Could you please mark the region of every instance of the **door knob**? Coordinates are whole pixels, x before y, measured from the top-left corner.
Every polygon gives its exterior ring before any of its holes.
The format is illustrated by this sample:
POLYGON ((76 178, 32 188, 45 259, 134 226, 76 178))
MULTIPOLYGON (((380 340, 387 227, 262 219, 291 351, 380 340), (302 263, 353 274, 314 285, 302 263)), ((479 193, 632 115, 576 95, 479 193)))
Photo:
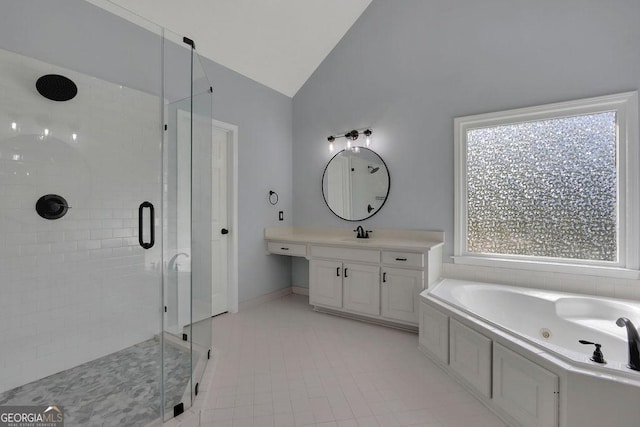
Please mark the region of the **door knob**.
POLYGON ((221 234, 225 235, 229 233, 229 230, 225 228, 222 228, 221 230, 221 234))

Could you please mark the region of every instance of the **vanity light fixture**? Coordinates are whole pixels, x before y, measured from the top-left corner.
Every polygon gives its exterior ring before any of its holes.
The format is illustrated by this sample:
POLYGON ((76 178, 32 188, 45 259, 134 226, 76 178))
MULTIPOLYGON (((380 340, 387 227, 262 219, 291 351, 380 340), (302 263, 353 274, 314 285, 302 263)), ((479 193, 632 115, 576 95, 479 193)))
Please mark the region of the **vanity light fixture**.
POLYGON ((346 148, 355 151, 359 151, 360 146, 353 143, 355 141, 359 138, 360 134, 365 136, 365 143, 366 147, 370 147, 371 141, 372 130, 368 129, 363 130, 353 130, 346 133, 342 135, 330 136, 326 139, 329 141, 329 151, 332 152, 334 151, 334 143, 337 138, 345 138, 347 141, 346 148))

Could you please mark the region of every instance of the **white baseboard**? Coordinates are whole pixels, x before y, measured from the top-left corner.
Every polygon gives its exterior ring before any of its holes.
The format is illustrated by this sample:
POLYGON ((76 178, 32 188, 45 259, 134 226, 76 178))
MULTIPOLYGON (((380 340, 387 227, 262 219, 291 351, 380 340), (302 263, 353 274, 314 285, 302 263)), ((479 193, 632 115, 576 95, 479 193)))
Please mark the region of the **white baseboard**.
POLYGON ((309 294, 309 288, 296 286, 292 286, 292 292, 293 294, 304 295, 308 296, 309 294))
POLYGON ((267 302, 281 297, 292 293, 292 287, 287 287, 258 297, 241 302, 239 304, 238 310, 241 311, 267 302))

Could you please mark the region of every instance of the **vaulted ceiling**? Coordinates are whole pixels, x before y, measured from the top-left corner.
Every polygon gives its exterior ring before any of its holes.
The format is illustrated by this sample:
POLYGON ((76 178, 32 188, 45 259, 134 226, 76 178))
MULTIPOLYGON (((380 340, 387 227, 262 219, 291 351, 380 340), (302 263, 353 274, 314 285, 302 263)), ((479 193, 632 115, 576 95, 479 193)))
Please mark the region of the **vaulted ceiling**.
POLYGON ((150 0, 108 0, 164 27, 194 40, 199 54, 286 95, 292 97, 305 82, 373 0, 150 0))

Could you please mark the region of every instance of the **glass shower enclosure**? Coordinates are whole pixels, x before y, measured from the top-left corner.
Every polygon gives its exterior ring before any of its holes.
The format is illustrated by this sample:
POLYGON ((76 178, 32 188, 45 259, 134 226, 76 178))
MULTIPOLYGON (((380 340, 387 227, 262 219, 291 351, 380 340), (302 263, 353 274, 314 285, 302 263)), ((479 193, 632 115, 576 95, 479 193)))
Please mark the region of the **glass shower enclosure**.
POLYGON ((158 419, 167 420, 191 407, 211 350, 211 305, 210 240, 210 208, 210 181, 204 159, 211 151, 211 86, 192 42, 111 5, 111 12, 81 0, 40 0, 3 5, 4 24, 0 32, 0 333, 0 405, 54 405, 62 409, 67 425, 145 425, 158 419))

